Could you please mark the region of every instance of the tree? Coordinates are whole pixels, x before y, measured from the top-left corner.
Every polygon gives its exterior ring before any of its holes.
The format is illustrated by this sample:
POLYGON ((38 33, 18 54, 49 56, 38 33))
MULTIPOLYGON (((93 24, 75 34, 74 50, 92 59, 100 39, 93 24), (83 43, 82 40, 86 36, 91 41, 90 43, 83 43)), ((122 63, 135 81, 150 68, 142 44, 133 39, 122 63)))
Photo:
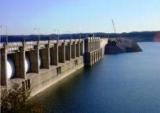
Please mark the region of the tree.
POLYGON ((7 90, 7 89, 2 91, 1 98, 1 113, 44 113, 43 108, 43 106, 39 104, 35 103, 37 104, 32 104, 28 102, 27 102, 30 95, 30 90, 25 90, 22 88, 18 86, 20 85, 15 84, 12 89, 7 90))

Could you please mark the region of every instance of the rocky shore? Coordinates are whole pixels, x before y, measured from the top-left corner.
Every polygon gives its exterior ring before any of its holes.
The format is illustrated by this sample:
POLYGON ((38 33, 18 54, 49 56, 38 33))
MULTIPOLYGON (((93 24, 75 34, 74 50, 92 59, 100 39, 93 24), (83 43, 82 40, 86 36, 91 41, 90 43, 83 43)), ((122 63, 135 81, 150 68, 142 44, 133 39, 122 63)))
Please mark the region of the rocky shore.
POLYGON ((105 47, 105 54, 117 54, 121 53, 136 52, 141 52, 142 50, 138 44, 137 43, 137 42, 127 39, 121 38, 115 38, 113 39, 109 39, 108 43, 105 47))

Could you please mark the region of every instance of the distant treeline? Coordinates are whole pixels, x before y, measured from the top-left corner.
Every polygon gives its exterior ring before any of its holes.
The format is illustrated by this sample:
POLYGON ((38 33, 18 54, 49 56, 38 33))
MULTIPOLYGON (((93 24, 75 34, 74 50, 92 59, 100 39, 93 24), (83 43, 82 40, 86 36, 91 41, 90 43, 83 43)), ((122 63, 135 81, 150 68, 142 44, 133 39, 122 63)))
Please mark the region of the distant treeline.
POLYGON ((51 40, 55 39, 53 40, 62 39, 76 39, 90 37, 92 36, 106 38, 126 38, 131 39, 135 41, 154 41, 155 36, 159 33, 160 33, 160 31, 147 31, 145 32, 138 32, 122 33, 99 33, 101 32, 95 33, 84 33, 68 34, 64 34, 56 35, 58 34, 42 35, 19 35, 1 36, 1 42, 9 42, 26 41, 30 41, 47 40, 51 40))

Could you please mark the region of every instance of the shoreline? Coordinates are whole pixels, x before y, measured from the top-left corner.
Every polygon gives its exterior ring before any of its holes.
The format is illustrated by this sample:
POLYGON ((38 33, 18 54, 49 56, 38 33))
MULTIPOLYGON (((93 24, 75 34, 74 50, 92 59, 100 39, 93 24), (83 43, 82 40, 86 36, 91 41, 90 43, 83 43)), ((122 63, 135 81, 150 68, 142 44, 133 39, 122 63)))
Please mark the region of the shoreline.
POLYGON ((57 84, 65 79, 66 79, 70 76, 75 73, 79 70, 83 68, 84 68, 84 64, 81 64, 79 65, 73 69, 69 70, 68 71, 63 73, 59 75, 57 76, 59 77, 57 77, 52 80, 53 79, 49 80, 52 82, 46 82, 48 83, 43 86, 44 87, 40 86, 37 88, 35 89, 37 90, 33 91, 31 89, 31 93, 29 99, 29 100, 33 98, 40 93, 43 92, 48 89, 48 88, 53 86, 57 84))

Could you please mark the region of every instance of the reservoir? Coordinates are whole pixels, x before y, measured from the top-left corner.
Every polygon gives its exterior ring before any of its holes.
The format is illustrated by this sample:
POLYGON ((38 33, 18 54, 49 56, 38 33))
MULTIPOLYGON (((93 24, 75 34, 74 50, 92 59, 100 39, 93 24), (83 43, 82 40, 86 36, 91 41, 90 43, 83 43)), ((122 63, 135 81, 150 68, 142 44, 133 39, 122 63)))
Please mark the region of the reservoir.
POLYGON ((64 81, 56 85, 49 88, 32 99, 35 102, 41 103, 44 106, 46 113, 160 113, 160 43, 146 42, 143 43, 139 43, 144 52, 133 53, 129 53, 116 55, 107 55, 98 63, 91 68, 87 69, 82 69, 74 74, 64 81))

